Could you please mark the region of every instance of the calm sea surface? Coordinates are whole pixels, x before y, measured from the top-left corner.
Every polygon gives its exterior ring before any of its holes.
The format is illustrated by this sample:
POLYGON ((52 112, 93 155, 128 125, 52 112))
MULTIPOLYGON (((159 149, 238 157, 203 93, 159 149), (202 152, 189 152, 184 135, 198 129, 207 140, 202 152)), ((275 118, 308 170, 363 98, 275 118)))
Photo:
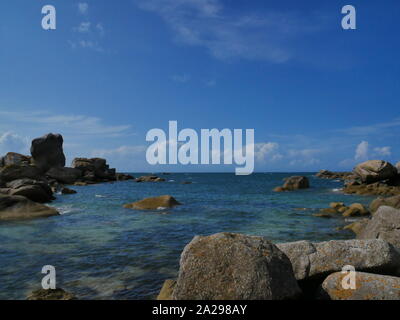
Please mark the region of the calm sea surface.
POLYGON ((339 190, 342 186, 342 182, 318 179, 311 174, 304 174, 310 178, 312 189, 287 193, 273 193, 272 188, 283 184, 282 179, 295 174, 260 173, 249 176, 236 176, 232 174, 187 174, 182 173, 162 176, 169 182, 161 183, 136 183, 131 181, 74 188, 79 194, 58 197, 51 205, 57 207, 62 212, 61 216, 22 222, 0 223, 0 299, 25 299, 29 292, 40 287, 42 277, 41 270, 44 265, 54 265, 57 272, 57 285, 73 293, 80 299, 155 299, 165 279, 176 277, 179 266, 180 253, 186 244, 196 235, 207 235, 219 232, 233 232, 264 236, 275 242, 286 242, 306 239, 316 241, 353 238, 352 233, 335 230, 352 221, 341 219, 324 219, 311 216, 317 209, 328 207, 331 201, 340 201, 350 204, 356 202, 368 204, 372 198, 341 194, 339 190), (167 211, 142 212, 125 209, 121 205, 148 197, 170 194, 184 205, 167 211), (194 184, 182 185, 182 181, 190 181, 194 184), (310 210, 298 210, 305 207, 310 210))

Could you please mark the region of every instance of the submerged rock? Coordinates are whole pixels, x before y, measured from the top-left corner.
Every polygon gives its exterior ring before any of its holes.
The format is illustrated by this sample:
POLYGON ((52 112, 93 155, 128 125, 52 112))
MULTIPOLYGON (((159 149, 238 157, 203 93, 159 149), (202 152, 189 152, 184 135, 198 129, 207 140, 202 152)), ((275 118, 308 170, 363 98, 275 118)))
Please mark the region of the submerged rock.
POLYGON ((65 195, 76 194, 77 192, 75 190, 67 188, 68 187, 63 187, 61 190, 61 194, 65 195))
POLYGON ((344 266, 349 265, 354 266, 356 270, 363 271, 388 273, 392 272, 396 272, 400 265, 400 253, 391 245, 383 240, 374 239, 376 240, 339 240, 317 243, 312 243, 308 241, 303 241, 288 243, 277 244, 277 247, 285 253, 289 258, 292 264, 296 279, 299 280, 322 278, 333 272, 341 271, 344 266))
POLYGON ((166 280, 163 285, 159 294, 157 298, 157 300, 173 300, 172 295, 176 284, 176 280, 166 280))
POLYGON ((293 273, 291 263, 284 253, 273 244, 262 237, 249 236, 230 233, 220 233, 205 237, 197 236, 186 246, 181 256, 179 275, 173 293, 174 300, 277 300, 297 298, 301 293, 293 273))
POLYGON ((54 134, 50 133, 32 141, 31 149, 31 153, 35 164, 38 168, 44 172, 47 172, 50 168, 57 167, 64 167, 66 160, 65 156, 63 152, 63 137, 59 134, 54 134))
POLYGON ((363 216, 369 215, 371 213, 361 204, 359 203, 355 203, 351 205, 350 206, 343 214, 344 217, 348 217, 363 216))
POLYGON ((176 199, 171 196, 167 195, 156 197, 151 198, 147 198, 133 203, 124 205, 124 209, 125 208, 140 210, 156 210, 160 208, 172 208, 176 206, 181 205, 176 199))
POLYGON ((55 209, 32 201, 22 196, 8 196, 0 194, 0 221, 22 220, 38 218, 54 216, 59 215, 59 212, 55 209))
POLYGON ((381 160, 371 160, 360 164, 355 167, 354 172, 357 175, 361 178, 362 182, 367 183, 371 183, 394 178, 397 174, 397 169, 393 165, 388 162, 381 160))
POLYGON ((135 181, 139 183, 142 182, 162 182, 166 181, 165 179, 155 176, 144 176, 137 178, 135 181))
POLYGON ((378 210, 372 217, 372 218, 361 232, 357 236, 358 239, 381 239, 386 241, 398 248, 400 248, 400 210, 395 209, 391 207, 381 206, 378 210))
POLYGON ((400 278, 398 277, 389 276, 374 274, 359 272, 355 272, 355 289, 344 289, 342 284, 343 282, 347 283, 349 273, 336 272, 330 275, 324 280, 320 293, 320 298, 334 300, 400 300, 400 278))
POLYGON ((63 290, 64 289, 58 288, 56 289, 51 289, 47 290, 43 289, 39 289, 34 291, 29 295, 27 299, 30 300, 76 300, 76 297, 72 294, 63 290))

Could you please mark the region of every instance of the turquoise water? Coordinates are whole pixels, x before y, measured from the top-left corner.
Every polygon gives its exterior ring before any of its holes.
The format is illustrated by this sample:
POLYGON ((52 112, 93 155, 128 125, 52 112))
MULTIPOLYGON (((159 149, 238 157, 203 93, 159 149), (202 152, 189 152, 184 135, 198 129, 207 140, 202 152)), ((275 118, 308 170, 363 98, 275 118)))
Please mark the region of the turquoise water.
POLYGON ((180 174, 164 175, 168 182, 162 183, 136 183, 132 181, 104 184, 74 188, 79 194, 58 197, 51 205, 57 207, 62 212, 62 216, 23 222, 0 223, 0 299, 25 299, 29 292, 40 287, 42 277, 41 270, 44 265, 54 265, 57 272, 57 285, 73 293, 80 299, 154 299, 165 279, 176 277, 179 266, 179 257, 184 246, 196 235, 206 235, 226 231, 265 236, 276 243, 306 239, 314 241, 353 238, 351 232, 337 231, 336 228, 348 224, 352 220, 319 218, 311 216, 317 209, 328 207, 331 201, 342 201, 348 204, 356 202, 368 204, 372 198, 342 194, 337 190, 343 186, 339 181, 321 180, 308 173, 312 188, 307 190, 288 193, 275 193, 271 190, 282 183, 282 179, 294 174, 262 173, 246 176, 236 176, 232 174, 180 174), (124 209, 122 205, 147 197, 170 194, 184 205, 167 211, 145 212, 124 209), (188 185, 179 184, 184 181, 193 181, 188 185), (298 210, 305 207, 312 210, 298 210))

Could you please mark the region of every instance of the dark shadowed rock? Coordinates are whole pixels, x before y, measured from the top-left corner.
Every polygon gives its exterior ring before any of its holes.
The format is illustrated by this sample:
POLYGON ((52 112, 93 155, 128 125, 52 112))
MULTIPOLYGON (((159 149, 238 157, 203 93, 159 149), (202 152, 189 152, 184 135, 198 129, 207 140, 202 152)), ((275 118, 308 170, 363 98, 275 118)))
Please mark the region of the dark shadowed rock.
POLYGON ((83 176, 83 180, 87 182, 97 182, 116 181, 116 169, 110 169, 107 164, 106 159, 100 158, 90 158, 92 159, 84 158, 75 158, 72 163, 72 167, 81 171, 83 176))
POLYGON ((48 185, 43 182, 26 179, 19 180, 20 181, 26 181, 26 184, 22 184, 19 186, 10 190, 8 194, 12 196, 23 196, 33 201, 41 203, 45 203, 54 200, 52 191, 48 185))
POLYGON ((58 289, 51 289, 47 290, 43 289, 39 289, 34 291, 29 295, 27 299, 30 300, 76 300, 76 297, 72 294, 67 292, 60 288, 56 288, 58 289))
POLYGON ((133 203, 124 205, 125 208, 140 210, 155 210, 163 208, 172 208, 176 206, 181 205, 176 199, 171 196, 167 195, 156 197, 151 198, 147 198, 133 203))
POLYGON ((397 169, 393 165, 388 162, 381 160, 371 160, 360 164, 355 167, 354 173, 361 178, 362 182, 367 183, 371 183, 380 181, 394 178, 397 174, 397 169))
POLYGON ((3 166, 8 166, 12 165, 21 166, 26 166, 31 164, 31 157, 16 153, 12 152, 8 152, 3 158, 3 166))
POLYGON ((392 207, 398 209, 400 209, 400 195, 396 195, 398 196, 388 197, 390 198, 384 198, 380 197, 371 202, 370 207, 370 211, 373 213, 377 211, 381 206, 387 206, 392 207))
POLYGON ((82 172, 79 170, 74 168, 64 167, 52 167, 46 174, 47 176, 61 183, 68 184, 73 184, 79 179, 82 177, 82 172))
POLYGON ((76 194, 77 192, 75 190, 67 188, 68 187, 63 187, 61 190, 61 194, 65 195, 76 194))
POLYGON ((57 210, 53 208, 34 202, 22 196, 10 196, 0 195, 0 221, 22 220, 38 218, 54 216, 59 214, 57 210))
POLYGON ((320 170, 316 175, 317 177, 325 179, 340 179, 342 180, 351 178, 354 174, 351 172, 334 172, 327 170, 320 170))
POLYGON ((116 179, 117 181, 121 181, 134 180, 135 179, 132 175, 120 173, 116 173, 116 179))
POLYGON ((157 300, 173 300, 172 295, 176 284, 176 280, 166 280, 163 285, 159 294, 157 298, 157 300))
POLYGON ((38 168, 44 172, 47 172, 50 168, 57 167, 64 167, 66 161, 65 156, 63 152, 63 137, 59 134, 54 134, 50 133, 42 137, 37 138, 32 141, 31 150, 31 154, 33 158, 35 164, 38 168))
POLYGON ((330 275, 324 280, 320 293, 320 297, 323 299, 338 300, 400 300, 400 277, 386 276, 382 275, 358 272, 355 273, 355 289, 344 289, 342 284, 343 280, 346 284, 348 280, 348 273, 337 272, 330 275))
POLYGON ((396 247, 400 249, 400 210, 395 209, 391 207, 381 206, 375 213, 372 218, 362 231, 357 237, 359 239, 382 239, 390 243, 396 247))
POLYGON ((341 240, 317 243, 312 243, 308 241, 302 241, 289 243, 277 244, 277 247, 285 253, 289 258, 292 264, 295 275, 298 280, 322 278, 333 272, 341 271, 344 266, 351 265, 357 270, 363 271, 388 273, 395 272, 400 265, 400 253, 391 245, 385 241, 376 239, 377 240, 341 240))
POLYGON ((291 176, 293 177, 286 178, 285 181, 284 185, 282 187, 278 187, 274 189, 275 192, 292 191, 300 189, 305 189, 310 187, 309 181, 307 177, 301 176, 291 176))
POLYGON ((26 178, 36 180, 41 180, 44 178, 42 172, 35 166, 30 165, 28 166, 9 165, 4 167, 0 168, 0 180, 4 183, 6 183, 15 180, 22 179, 26 178))
POLYGON ((277 300, 297 298, 301 292, 295 279, 290 261, 283 252, 278 249, 275 245, 264 238, 230 233, 220 233, 205 237, 196 236, 185 248, 181 256, 179 275, 173 293, 174 300, 277 300))

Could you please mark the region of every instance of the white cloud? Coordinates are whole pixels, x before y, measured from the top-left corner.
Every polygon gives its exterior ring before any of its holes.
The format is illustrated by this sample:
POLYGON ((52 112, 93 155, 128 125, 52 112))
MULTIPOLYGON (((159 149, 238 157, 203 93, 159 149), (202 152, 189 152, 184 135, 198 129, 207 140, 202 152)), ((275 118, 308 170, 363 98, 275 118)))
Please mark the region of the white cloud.
POLYGON ((378 155, 385 156, 390 156, 391 154, 391 147, 387 146, 383 147, 378 147, 374 148, 374 152, 378 155))
POLYGON ((369 143, 366 141, 362 141, 357 147, 355 153, 355 160, 367 160, 368 156, 369 143))
POLYGON ((78 3, 78 12, 83 15, 87 14, 88 12, 89 7, 88 3, 84 2, 82 3, 78 3))
POLYGON ((279 153, 279 143, 269 142, 267 143, 258 143, 254 145, 255 161, 259 162, 260 163, 264 163, 272 161, 276 161, 281 159, 283 158, 282 154, 279 153))
POLYGON ((91 26, 91 22, 81 22, 79 26, 74 28, 74 31, 81 33, 89 33, 90 31, 91 26))
POLYGON ((240 13, 239 15, 232 15, 222 4, 221 0, 136 0, 139 8, 152 12, 160 16, 174 32, 176 42, 187 45, 203 47, 207 49, 211 55, 218 59, 227 60, 238 58, 252 60, 264 60, 275 63, 282 63, 288 61, 292 55, 288 39, 300 33, 307 33, 315 31, 314 23, 293 14, 284 14, 273 12, 264 15, 240 13))
POLYGON ((28 138, 22 137, 12 132, 5 132, 7 133, 0 134, 0 156, 1 156, 9 152, 13 152, 27 154, 29 153, 29 142, 28 138))

